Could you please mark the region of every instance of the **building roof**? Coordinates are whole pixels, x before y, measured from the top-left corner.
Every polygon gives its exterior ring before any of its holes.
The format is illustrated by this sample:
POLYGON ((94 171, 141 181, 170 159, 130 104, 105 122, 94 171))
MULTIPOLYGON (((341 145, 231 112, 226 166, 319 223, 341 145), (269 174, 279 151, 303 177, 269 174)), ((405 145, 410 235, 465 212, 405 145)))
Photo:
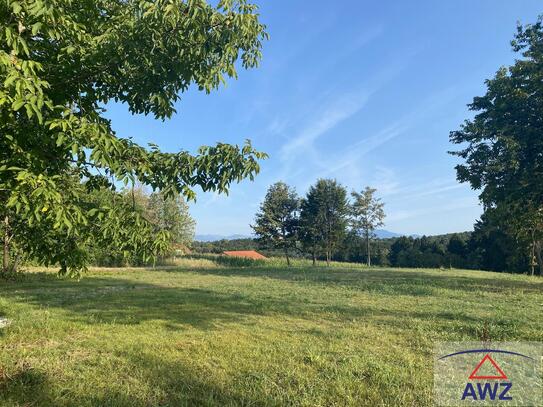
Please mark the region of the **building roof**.
POLYGON ((255 259, 266 259, 266 257, 259 253, 253 250, 249 250, 247 251, 224 251, 223 254, 228 256, 235 257, 239 257, 255 259))

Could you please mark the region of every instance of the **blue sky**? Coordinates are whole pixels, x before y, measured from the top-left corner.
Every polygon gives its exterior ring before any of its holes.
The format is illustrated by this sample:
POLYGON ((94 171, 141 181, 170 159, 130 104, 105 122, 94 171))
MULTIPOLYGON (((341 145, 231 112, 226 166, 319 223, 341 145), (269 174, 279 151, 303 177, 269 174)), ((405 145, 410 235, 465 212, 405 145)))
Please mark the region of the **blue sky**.
POLYGON ((209 95, 193 90, 185 94, 177 107, 178 115, 165 122, 142 116, 131 116, 123 105, 109 105, 108 116, 119 136, 132 137, 142 145, 152 141, 166 151, 185 149, 195 152, 198 146, 219 141, 240 144, 248 137, 258 149, 270 154, 255 182, 245 181, 233 187, 229 196, 201 192, 191 209, 199 234, 249 234, 254 215, 270 184, 281 180, 295 187, 301 196, 317 178, 335 178, 349 189, 359 190, 368 185, 375 187, 386 206, 386 229, 405 234, 434 234, 470 230, 481 212, 476 192, 456 182, 454 167, 457 160, 446 153, 455 147, 448 142, 448 134, 470 116, 466 106, 473 97, 484 93, 484 80, 491 77, 500 66, 509 64, 515 59, 509 44, 518 23, 532 23, 543 10, 539 1, 522 0, 374 1, 337 1, 269 0, 259 2, 262 21, 267 25, 271 38, 264 46, 261 67, 239 73, 239 79, 209 95))

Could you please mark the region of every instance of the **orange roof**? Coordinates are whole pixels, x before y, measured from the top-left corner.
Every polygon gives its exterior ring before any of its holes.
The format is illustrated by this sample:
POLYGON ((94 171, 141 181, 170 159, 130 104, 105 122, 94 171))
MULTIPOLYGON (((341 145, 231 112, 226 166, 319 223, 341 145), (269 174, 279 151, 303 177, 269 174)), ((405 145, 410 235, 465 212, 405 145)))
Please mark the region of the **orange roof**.
POLYGON ((241 257, 255 259, 266 259, 266 257, 259 253, 255 251, 251 250, 247 251, 224 251, 223 254, 234 257, 241 257))

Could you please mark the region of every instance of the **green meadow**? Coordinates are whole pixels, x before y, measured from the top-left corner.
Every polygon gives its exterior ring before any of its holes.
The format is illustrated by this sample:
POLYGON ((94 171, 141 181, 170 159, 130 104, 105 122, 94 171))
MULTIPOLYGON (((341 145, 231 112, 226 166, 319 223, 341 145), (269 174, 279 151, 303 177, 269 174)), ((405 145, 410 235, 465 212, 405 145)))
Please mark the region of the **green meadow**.
POLYGON ((327 406, 364 405, 427 406, 433 402, 432 352, 435 341, 481 340, 506 341, 543 341, 543 278, 485 272, 454 270, 366 268, 357 265, 333 264, 330 268, 299 263, 287 269, 281 261, 224 263, 213 257, 180 260, 176 266, 153 269, 92 269, 79 280, 58 278, 53 271, 35 269, 16 280, 0 282, 0 315, 11 323, 0 330, 0 406, 286 406, 327 406))

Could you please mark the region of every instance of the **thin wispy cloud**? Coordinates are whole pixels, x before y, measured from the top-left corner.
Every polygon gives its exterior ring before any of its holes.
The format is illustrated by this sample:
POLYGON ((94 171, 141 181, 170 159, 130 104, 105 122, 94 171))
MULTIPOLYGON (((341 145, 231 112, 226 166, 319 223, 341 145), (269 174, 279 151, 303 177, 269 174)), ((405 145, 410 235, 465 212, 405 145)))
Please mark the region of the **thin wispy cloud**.
POLYGON ((417 199, 425 197, 432 196, 445 193, 446 192, 459 189, 465 189, 469 188, 466 185, 457 183, 448 183, 448 185, 440 186, 433 188, 424 190, 420 192, 412 194, 407 194, 403 195, 403 199, 417 199))
POLYGON ((334 101, 332 105, 326 107, 316 120, 301 130, 299 134, 283 145, 280 152, 280 156, 283 161, 288 161, 301 153, 305 153, 309 149, 313 148, 314 142, 321 136, 337 126, 340 123, 357 113, 368 101, 370 94, 369 92, 362 91, 357 94, 345 96, 334 101))
POLYGON ((158 140, 166 151, 193 150, 202 144, 211 145, 218 140, 239 144, 246 138, 251 138, 256 149, 269 153, 269 159, 260 162, 261 171, 253 182, 247 181, 233 187, 229 197, 199 193, 197 204, 191 204, 191 211, 198 222, 198 233, 250 233, 248 226, 270 185, 280 180, 294 187, 302 197, 317 178, 335 178, 349 189, 359 190, 367 185, 377 188, 377 195, 385 201, 387 229, 397 232, 422 233, 462 230, 471 226, 478 215, 477 192, 456 182, 454 166, 459 160, 445 153, 452 148, 447 141, 448 134, 474 113, 465 108, 474 96, 485 92, 484 80, 494 74, 496 68, 513 57, 507 44, 515 20, 527 18, 534 6, 509 5, 471 18, 472 28, 485 24, 496 28, 491 35, 484 30, 476 37, 471 30, 458 29, 457 21, 465 16, 460 8, 448 8, 445 17, 442 7, 397 7, 393 13, 378 7, 371 13, 359 2, 344 3, 340 10, 325 2, 309 9, 303 2, 292 2, 292 12, 285 14, 280 2, 262 2, 262 20, 269 26, 270 40, 265 42, 261 64, 257 70, 240 70, 239 81, 229 81, 227 88, 207 96, 195 91, 184 95, 181 114, 162 124, 115 111, 115 130, 122 134, 131 134, 143 143, 158 140), (438 211, 423 215, 425 208, 441 208, 462 197, 474 198, 465 208, 440 216, 438 211), (426 24, 420 24, 411 17, 423 9, 429 16, 426 24), (501 46, 488 47, 489 40, 502 37, 501 46))
POLYGON ((427 217, 430 215, 438 213, 440 214, 458 210, 470 208, 471 209, 477 206, 477 200, 472 197, 462 197, 445 204, 428 207, 429 206, 420 206, 413 209, 402 210, 394 211, 388 214, 387 215, 387 222, 396 222, 419 217, 427 217))
POLYGON ((403 123, 396 123, 387 127, 375 134, 361 140, 352 145, 338 157, 333 160, 336 162, 328 162, 325 166, 326 169, 322 175, 322 176, 335 174, 353 165, 360 165, 362 157, 372 151, 391 140, 401 135, 405 131, 406 127, 403 123))
MULTIPOLYGON (((405 50, 397 55, 384 69, 380 70, 353 89, 351 81, 346 81, 349 90, 331 89, 321 94, 316 103, 314 99, 307 104, 314 106, 313 110, 303 118, 302 124, 297 126, 297 131, 293 131, 294 136, 290 137, 287 142, 282 145, 279 151, 279 158, 283 164, 279 178, 286 180, 292 180, 294 171, 299 171, 299 159, 303 160, 305 172, 311 167, 323 168, 322 177, 346 167, 352 178, 358 175, 357 162, 358 157, 369 152, 390 140, 398 136, 403 129, 403 123, 401 122, 388 126, 378 134, 367 137, 364 145, 358 143, 354 146, 349 146, 346 153, 339 154, 337 163, 329 162, 329 153, 320 151, 315 146, 317 141, 324 137, 329 137, 338 126, 361 113, 372 97, 392 81, 408 66, 415 55, 420 51, 416 48, 405 50)), ((282 123, 282 130, 293 127, 292 122, 286 124, 276 119, 277 123, 282 123)), ((365 41, 378 36, 377 32, 368 37, 365 41)), ((315 172, 311 171, 311 177, 315 179, 315 172)), ((309 181, 305 179, 304 185, 309 181)), ((296 111, 291 113, 296 116, 296 111)))
POLYGON ((426 194, 432 194, 432 191, 438 191, 455 186, 462 185, 452 181, 448 178, 437 178, 433 180, 421 182, 420 179, 406 179, 409 177, 403 177, 400 180, 396 174, 397 180, 402 182, 397 182, 396 187, 382 192, 383 196, 391 197, 399 195, 403 197, 420 196, 426 194))
MULTIPOLYGON (((416 125, 432 116, 432 114, 442 108, 453 100, 457 96, 458 92, 457 88, 449 87, 433 94, 425 100, 416 108, 402 118, 378 131, 376 133, 365 136, 361 136, 358 141, 348 146, 339 153, 331 156, 328 154, 320 154, 317 161, 322 169, 318 175, 320 177, 341 176, 342 181, 350 185, 358 185, 364 163, 364 157, 397 138, 410 132, 416 125)), ((392 189, 387 192, 391 193, 392 189)))
POLYGON ((385 196, 399 187, 400 183, 398 176, 396 172, 393 168, 378 165, 375 169, 373 176, 371 179, 370 185, 377 189, 380 197, 385 196))

